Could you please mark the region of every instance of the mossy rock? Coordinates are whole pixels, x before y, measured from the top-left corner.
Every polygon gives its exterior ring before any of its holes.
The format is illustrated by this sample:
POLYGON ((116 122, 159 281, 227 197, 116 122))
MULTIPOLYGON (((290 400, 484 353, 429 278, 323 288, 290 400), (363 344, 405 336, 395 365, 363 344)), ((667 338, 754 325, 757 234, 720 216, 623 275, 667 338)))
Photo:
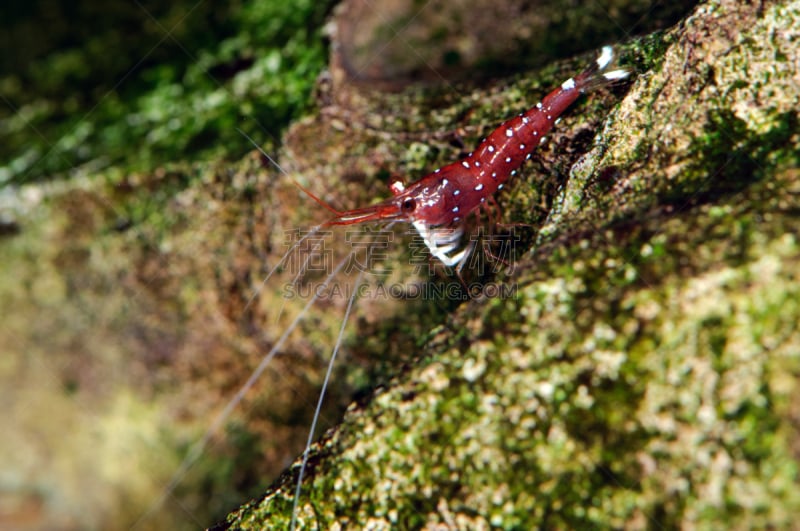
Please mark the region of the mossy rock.
MULTIPOLYGON (((724 0, 704 3, 670 32, 626 45, 628 57, 646 66, 602 125, 588 154, 569 166, 570 176, 549 215, 543 237, 501 282, 514 288, 515 297, 477 299, 460 307, 427 338, 420 359, 373 396, 349 409, 344 420, 313 447, 295 512, 299 528, 328 529, 361 526, 373 529, 450 528, 559 528, 790 527, 800 509, 797 468, 797 408, 800 361, 800 248, 797 240, 800 145, 797 129, 800 2, 774 2, 755 6, 724 0)), ((232 513, 222 527, 234 529, 286 528, 291 522, 300 459, 263 496, 232 513)), ((565 125, 567 133, 581 127, 576 120, 565 125)), ((528 194, 511 192, 517 201, 528 194)))

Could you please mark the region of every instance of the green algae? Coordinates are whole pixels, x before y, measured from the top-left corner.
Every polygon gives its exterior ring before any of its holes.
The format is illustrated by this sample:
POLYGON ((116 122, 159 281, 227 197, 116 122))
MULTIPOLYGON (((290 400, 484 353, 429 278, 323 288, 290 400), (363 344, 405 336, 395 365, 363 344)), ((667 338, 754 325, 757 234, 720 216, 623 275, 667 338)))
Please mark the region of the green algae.
POLYGON ((204 3, 180 2, 165 6, 150 1, 127 6, 92 5, 84 1, 81 9, 65 12, 47 2, 34 3, 3 20, 9 35, 18 40, 28 40, 28 33, 42 35, 34 27, 50 24, 49 31, 29 50, 14 44, 6 48, 23 50, 18 58, 9 53, 0 77, 0 96, 5 104, 0 110, 0 186, 80 174, 93 174, 110 167, 146 171, 190 155, 195 160, 211 160, 247 152, 248 145, 235 128, 278 137, 290 121, 309 111, 315 78, 324 66, 326 51, 320 31, 332 2, 301 1, 290 4, 268 0, 213 7, 204 3))

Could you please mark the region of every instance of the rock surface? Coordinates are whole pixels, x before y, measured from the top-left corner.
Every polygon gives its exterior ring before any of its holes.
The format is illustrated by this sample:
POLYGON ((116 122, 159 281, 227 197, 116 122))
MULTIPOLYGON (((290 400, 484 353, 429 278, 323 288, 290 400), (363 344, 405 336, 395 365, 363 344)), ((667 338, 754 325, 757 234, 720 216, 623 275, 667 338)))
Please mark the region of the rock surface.
MULTIPOLYGON (((350 407, 344 421, 315 445, 299 499, 296 523, 303 528, 505 528, 790 527, 800 508, 797 470, 800 349, 800 249, 797 238, 800 151, 798 133, 800 2, 770 2, 754 5, 724 0, 704 3, 672 30, 626 45, 627 58, 642 67, 622 100, 601 123, 586 155, 577 160, 546 159, 551 168, 568 168, 570 177, 546 221, 545 240, 529 252, 501 282, 516 287, 516 297, 473 299, 426 336, 421 358, 366 402, 350 407)), ((285 528, 290 523, 299 459, 265 495, 230 515, 225 527, 233 529, 285 528)), ((524 80, 499 92, 464 99, 481 102, 532 92, 524 80)), ((566 138, 587 126, 583 118, 570 116, 560 130, 566 138)), ((580 114, 594 116, 612 99, 598 98, 584 104, 580 114)), ((536 204, 520 183, 505 201, 536 204)), ((552 150, 562 152, 574 144, 558 134, 552 150)), ((537 76, 549 82, 554 71, 537 76)))

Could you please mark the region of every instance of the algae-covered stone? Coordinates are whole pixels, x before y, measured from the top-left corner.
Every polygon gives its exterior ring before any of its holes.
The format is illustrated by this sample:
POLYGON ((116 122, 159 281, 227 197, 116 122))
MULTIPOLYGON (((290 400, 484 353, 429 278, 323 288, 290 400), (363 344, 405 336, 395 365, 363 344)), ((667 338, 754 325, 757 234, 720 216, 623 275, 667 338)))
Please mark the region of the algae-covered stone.
MULTIPOLYGON (((602 127, 594 148, 575 166, 540 241, 503 281, 516 286, 516 297, 474 300, 451 315, 444 333, 430 340, 422 361, 401 374, 365 404, 351 407, 343 423, 315 445, 298 500, 297 522, 301 528, 558 528, 789 527, 800 509, 797 468, 797 403, 800 365, 800 248, 797 241, 800 141, 797 131, 799 2, 775 2, 756 6, 723 0, 701 4, 685 21, 658 39, 629 44, 628 54, 651 61, 602 127)), ((290 524, 299 459, 265 495, 230 515, 225 526, 235 529, 281 528, 290 524)))

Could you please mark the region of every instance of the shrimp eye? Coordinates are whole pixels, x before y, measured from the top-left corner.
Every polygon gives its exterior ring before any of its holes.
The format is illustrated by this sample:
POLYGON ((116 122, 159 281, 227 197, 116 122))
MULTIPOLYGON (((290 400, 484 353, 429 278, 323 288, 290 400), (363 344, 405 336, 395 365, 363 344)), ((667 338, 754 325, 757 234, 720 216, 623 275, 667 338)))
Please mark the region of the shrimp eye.
POLYGON ((408 198, 403 201, 401 208, 403 212, 410 212, 414 211, 416 207, 416 203, 415 199, 411 198, 408 198))

